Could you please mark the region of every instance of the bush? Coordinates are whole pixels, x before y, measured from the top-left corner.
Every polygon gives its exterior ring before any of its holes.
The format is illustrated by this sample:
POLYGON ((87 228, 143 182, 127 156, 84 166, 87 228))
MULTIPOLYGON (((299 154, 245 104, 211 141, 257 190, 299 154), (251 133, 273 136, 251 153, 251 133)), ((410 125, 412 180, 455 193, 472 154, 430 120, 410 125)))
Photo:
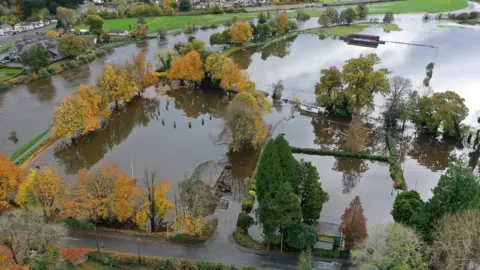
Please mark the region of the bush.
POLYGON ((209 29, 209 25, 201 25, 200 28, 201 30, 205 30, 209 29))
POLYGON ((209 7, 209 12, 212 14, 222 14, 224 13, 223 9, 218 5, 214 4, 209 7))
POLYGON ((247 214, 251 212, 253 208, 255 198, 249 195, 243 200, 242 205, 242 211, 246 212, 247 214))
POLYGON ((312 252, 315 256, 329 258, 339 258, 341 257, 340 250, 331 250, 317 249, 313 249, 312 252))
POLYGON ((88 229, 92 229, 94 228, 94 224, 89 222, 83 221, 78 220, 72 217, 69 217, 61 220, 67 227, 72 228, 79 228, 88 229))
POLYGON ((47 69, 48 68, 40 68, 38 71, 38 77, 40 78, 45 77, 50 75, 47 69))
POLYGON ((465 12, 463 13, 462 13, 456 16, 456 19, 459 20, 466 20, 470 19, 470 14, 466 12, 465 12))
POLYGON ((471 13, 470 11, 469 18, 472 19, 476 19, 480 16, 480 12, 472 11, 471 13))
POLYGON ((102 57, 106 55, 106 51, 104 51, 104 50, 100 48, 96 50, 95 53, 97 57, 102 57))
POLYGON ((236 226, 242 229, 245 234, 248 234, 248 229, 254 224, 254 220, 252 217, 245 213, 241 212, 238 216, 236 226))
POLYGON ((389 162, 389 158, 385 156, 381 155, 377 155, 365 153, 349 152, 338 151, 326 149, 322 149, 306 148, 291 147, 292 153, 303 154, 315 155, 334 156, 347 157, 365 159, 373 160, 383 162, 389 162))
POLYGON ((306 13, 306 12, 302 10, 298 10, 297 13, 297 17, 295 18, 299 21, 306 21, 310 19, 310 15, 306 13))
POLYGON ((184 34, 192 34, 198 29, 194 26, 196 25, 188 24, 184 26, 183 31, 184 34))
POLYGON ((218 28, 218 25, 216 24, 211 24, 210 27, 210 29, 214 29, 218 28))
POLYGON ((104 46, 103 49, 104 50, 108 53, 113 52, 114 48, 110 45, 106 45, 108 46, 104 46))
POLYGON ((257 191, 256 186, 256 184, 254 183, 252 183, 249 188, 251 190, 252 190, 256 192, 257 191))
POLYGON ((255 240, 250 236, 240 231, 237 231, 233 233, 233 237, 238 244, 243 247, 252 249, 261 250, 266 250, 266 246, 259 242, 255 240))
POLYGON ((212 44, 229 44, 230 42, 230 38, 229 29, 227 29, 222 32, 218 32, 211 35, 209 39, 211 45, 212 44))
POLYGON ((170 240, 175 242, 192 243, 203 243, 207 240, 203 238, 198 236, 192 236, 185 234, 178 233, 180 234, 176 234, 171 237, 170 240))

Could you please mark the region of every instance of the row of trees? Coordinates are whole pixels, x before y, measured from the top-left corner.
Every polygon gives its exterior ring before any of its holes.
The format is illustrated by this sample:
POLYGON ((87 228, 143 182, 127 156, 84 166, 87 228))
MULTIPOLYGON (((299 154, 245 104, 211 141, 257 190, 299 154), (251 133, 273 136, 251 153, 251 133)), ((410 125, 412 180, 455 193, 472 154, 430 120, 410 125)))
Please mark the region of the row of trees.
POLYGON ((417 191, 405 191, 397 195, 392 212, 395 223, 388 225, 379 225, 369 230, 369 237, 352 256, 356 264, 369 265, 379 268, 426 269, 465 269, 472 265, 478 264, 478 250, 480 246, 479 230, 480 226, 480 182, 478 177, 473 174, 470 167, 461 161, 449 167, 440 178, 437 185, 433 190, 433 196, 427 201, 423 201, 417 191))
POLYGON ((86 134, 99 128, 102 120, 110 115, 110 104, 114 104, 119 107, 120 102, 127 103, 138 93, 145 88, 158 82, 158 78, 152 70, 151 64, 146 60, 144 53, 138 53, 135 57, 133 63, 126 62, 123 68, 107 65, 103 73, 99 78, 98 87, 92 87, 85 85, 81 85, 74 95, 65 97, 60 105, 56 106, 53 122, 53 132, 54 136, 73 139, 77 136, 86 134))
POLYGON ((258 210, 258 219, 262 225, 264 236, 264 242, 269 245, 276 245, 284 242, 293 248, 302 249, 311 247, 315 244, 317 236, 316 229, 313 224, 320 216, 323 205, 328 199, 328 195, 321 187, 317 170, 310 162, 297 161, 292 154, 288 143, 281 135, 276 138, 267 142, 257 168, 257 172, 254 180, 257 188, 258 210))
MULTIPOLYGON (((381 60, 376 54, 369 54, 347 60, 341 71, 335 66, 321 70, 320 82, 316 84, 315 89, 317 103, 330 112, 345 115, 352 114, 358 114, 363 110, 369 110, 373 108, 374 94, 380 94, 386 97, 386 103, 383 115, 388 125, 395 125, 399 119, 404 127, 406 121, 410 120, 429 133, 434 134, 441 128, 444 134, 450 136, 459 135, 462 128, 460 124, 468 115, 468 108, 464 105, 465 100, 456 93, 452 91, 433 93, 428 89, 420 96, 418 91, 414 91, 410 80, 400 76, 394 76, 390 80, 386 78, 389 73, 387 69, 375 69, 376 65, 380 64, 381 60)), ((427 78, 431 69, 427 68, 427 78)))
POLYGON ((287 13, 284 12, 275 14, 260 12, 257 24, 238 21, 228 29, 227 29, 222 32, 215 33, 210 36, 210 44, 236 44, 250 42, 251 40, 256 41, 262 41, 269 36, 282 35, 298 28, 297 24, 293 21, 289 21, 287 13))

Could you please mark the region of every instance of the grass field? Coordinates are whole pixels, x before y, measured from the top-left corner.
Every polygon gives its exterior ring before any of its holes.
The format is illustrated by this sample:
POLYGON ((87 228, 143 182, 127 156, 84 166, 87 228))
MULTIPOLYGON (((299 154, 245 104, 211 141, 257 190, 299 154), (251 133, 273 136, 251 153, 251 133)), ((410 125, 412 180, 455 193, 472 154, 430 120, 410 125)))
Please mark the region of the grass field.
POLYGON ((47 130, 38 135, 31 140, 27 142, 19 148, 13 153, 11 157, 11 161, 14 161, 24 153, 28 150, 45 136, 50 130, 51 129, 47 129, 47 130))
POLYGON ((402 29, 395 24, 378 24, 374 25, 368 24, 355 24, 348 26, 337 26, 325 28, 318 28, 307 30, 305 31, 308 33, 320 35, 331 36, 345 36, 347 35, 361 32, 367 28, 373 27, 377 27, 385 29, 391 31, 401 31, 402 29))
MULTIPOLYGON (((236 16, 238 20, 247 21, 256 18, 258 13, 255 12, 251 13, 224 14, 216 15, 203 15, 181 16, 172 16, 150 17, 146 18, 147 24, 149 28, 149 32, 156 32, 156 29, 160 26, 165 26, 169 30, 182 28, 188 24, 202 25, 211 24, 221 24, 232 21, 233 17, 236 16)), ((134 28, 137 22, 137 18, 126 18, 122 19, 104 20, 104 29, 124 29, 129 30, 131 25, 134 28)), ((88 28, 87 26, 83 25, 79 28, 88 28)))
POLYGON ((468 5, 467 1, 463 0, 407 0, 403 1, 398 1, 394 2, 377 4, 373 4, 369 5, 370 13, 380 14, 388 12, 399 13, 433 13, 454 11, 466 8, 468 5))
POLYGON ((14 76, 23 72, 23 69, 19 68, 1 68, 0 71, 0 82, 6 81, 7 80, 14 76))

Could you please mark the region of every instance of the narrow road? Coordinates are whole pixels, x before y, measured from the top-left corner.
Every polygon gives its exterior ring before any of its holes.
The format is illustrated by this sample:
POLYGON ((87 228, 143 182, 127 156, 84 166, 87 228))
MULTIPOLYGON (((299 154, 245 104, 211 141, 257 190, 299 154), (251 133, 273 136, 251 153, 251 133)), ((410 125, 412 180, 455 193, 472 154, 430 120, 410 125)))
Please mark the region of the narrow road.
MULTIPOLYGON (((228 265, 233 264, 240 267, 255 266, 261 268, 290 269, 298 269, 298 256, 287 253, 278 254, 278 253, 265 254, 243 251, 235 244, 230 236, 234 226, 231 221, 233 217, 230 212, 224 212, 217 215, 219 221, 218 226, 211 240, 204 246, 198 246, 179 244, 175 244, 152 238, 132 236, 125 234, 99 231, 99 242, 104 244, 105 250, 137 254, 138 247, 141 255, 152 256, 173 257, 191 260, 202 260, 223 263, 228 265)), ((89 232, 77 231, 70 231, 67 245, 85 248, 97 248, 95 235, 89 232)), ((342 269, 340 263, 316 260, 313 264, 314 269, 328 270, 335 269, 342 269)))
POLYGON ((3 37, 0 37, 0 45, 4 46, 2 45, 8 44, 21 39, 25 36, 28 35, 33 35, 37 33, 35 32, 40 32, 45 30, 54 28, 57 25, 55 24, 51 24, 46 26, 28 31, 23 32, 15 35, 3 37))
MULTIPOLYGON (((138 246, 142 255, 151 256, 172 257, 193 260, 199 260, 223 263, 228 265, 233 264, 237 266, 244 267, 253 266, 265 268, 286 269, 297 269, 298 259, 286 256, 282 257, 278 256, 267 256, 258 254, 242 252, 234 246, 227 243, 224 245, 218 245, 212 242, 204 246, 192 246, 167 243, 153 239, 149 240, 142 239, 139 241, 133 238, 118 238, 114 236, 99 235, 99 242, 104 244, 105 250, 110 251, 123 252, 137 254, 138 246)), ((77 232, 70 232, 67 244, 69 246, 74 246, 84 248, 96 248, 96 240, 94 235, 77 232)), ((339 269, 332 263, 317 261, 314 264, 315 269, 339 269)))

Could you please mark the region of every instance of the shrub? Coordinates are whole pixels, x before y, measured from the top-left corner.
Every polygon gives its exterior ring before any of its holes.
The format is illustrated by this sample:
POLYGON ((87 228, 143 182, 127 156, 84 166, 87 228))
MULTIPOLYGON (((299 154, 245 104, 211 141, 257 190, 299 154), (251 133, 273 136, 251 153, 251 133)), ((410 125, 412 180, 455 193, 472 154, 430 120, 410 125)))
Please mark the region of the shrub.
POLYGON ((255 199, 249 195, 243 200, 242 205, 242 211, 246 212, 247 214, 251 212, 253 208, 254 202, 255 199))
POLYGON ((209 25, 201 25, 200 28, 201 30, 205 30, 209 29, 209 25))
POLYGON ((89 222, 83 221, 78 220, 72 217, 69 217, 62 220, 62 221, 66 226, 70 228, 77 228, 92 229, 94 228, 94 224, 89 222))
POLYGON ((248 229, 254 224, 254 220, 252 217, 245 213, 241 212, 238 216, 236 226, 242 229, 245 234, 248 234, 248 229))
POLYGON ((210 29, 214 29, 218 28, 218 25, 216 24, 211 24, 210 27, 210 29))
POLYGON ((48 68, 40 68, 38 71, 38 77, 40 78, 45 77, 50 75, 47 69, 48 68))
POLYGON ((470 12, 469 17, 471 19, 475 19, 479 17, 480 16, 480 12, 475 11, 471 11, 473 12, 470 12))
POLYGON ((237 231, 233 233, 233 237, 237 243, 241 246, 252 249, 261 250, 266 250, 266 246, 259 242, 255 240, 250 236, 240 231, 237 231))
POLYGON ((207 240, 206 239, 196 236, 192 236, 185 234, 178 233, 180 234, 178 234, 173 235, 170 239, 171 241, 189 243, 203 243, 207 240))
POLYGON ((249 190, 248 194, 253 197, 257 196, 256 195, 256 192, 252 190, 249 190))
POLYGON ((317 249, 313 249, 312 252, 315 256, 329 258, 340 258, 341 254, 340 255, 340 250, 331 250, 317 249))
POLYGON ((212 44, 226 44, 230 43, 230 38, 229 29, 227 29, 222 32, 218 32, 211 35, 209 39, 211 45, 212 44))
POLYGON ((196 25, 188 24, 184 26, 183 31, 184 34, 192 34, 198 29, 194 26, 196 25))
POLYGON ((102 57, 106 55, 106 53, 103 49, 99 48, 101 49, 97 49, 95 52, 95 53, 97 57, 102 57))
POLYGON ((468 20, 470 18, 470 14, 466 12, 465 12, 463 13, 462 13, 456 16, 456 19, 459 20, 468 20))
POLYGON ((255 193, 257 189, 256 188, 256 184, 254 183, 252 183, 249 188, 251 190, 255 191, 255 193))
POLYGON ((295 18, 299 21, 306 21, 310 19, 310 15, 306 13, 306 12, 302 10, 298 10, 297 13, 297 17, 295 18))
POLYGON ((104 50, 108 53, 113 52, 114 48, 110 45, 106 45, 108 46, 104 46, 103 49, 104 50))

